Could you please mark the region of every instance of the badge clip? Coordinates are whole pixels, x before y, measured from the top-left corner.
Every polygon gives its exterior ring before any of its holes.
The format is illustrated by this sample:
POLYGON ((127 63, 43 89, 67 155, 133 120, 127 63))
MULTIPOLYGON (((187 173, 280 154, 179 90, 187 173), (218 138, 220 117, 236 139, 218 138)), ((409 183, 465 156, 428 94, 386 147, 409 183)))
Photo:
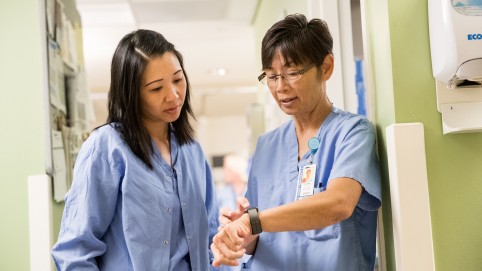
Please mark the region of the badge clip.
POLYGON ((311 150, 311 154, 315 154, 318 149, 320 145, 320 142, 318 138, 314 137, 310 139, 309 138, 308 145, 309 149, 311 150))

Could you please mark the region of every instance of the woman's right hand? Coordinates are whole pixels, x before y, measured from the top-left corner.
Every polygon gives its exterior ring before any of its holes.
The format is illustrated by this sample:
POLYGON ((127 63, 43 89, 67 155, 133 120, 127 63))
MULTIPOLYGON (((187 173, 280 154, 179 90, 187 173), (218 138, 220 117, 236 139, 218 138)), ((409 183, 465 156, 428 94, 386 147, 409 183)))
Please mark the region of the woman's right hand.
POLYGON ((220 223, 220 228, 236 220, 241 217, 248 208, 249 208, 250 204, 247 198, 243 197, 238 197, 237 202, 237 207, 235 211, 225 208, 221 208, 220 211, 219 221, 220 223))

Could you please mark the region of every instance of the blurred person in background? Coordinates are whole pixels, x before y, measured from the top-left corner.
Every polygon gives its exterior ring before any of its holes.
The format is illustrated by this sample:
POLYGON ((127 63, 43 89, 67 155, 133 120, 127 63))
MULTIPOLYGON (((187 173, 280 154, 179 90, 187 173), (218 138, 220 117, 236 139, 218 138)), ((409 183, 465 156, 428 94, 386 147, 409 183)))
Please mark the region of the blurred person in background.
MULTIPOLYGON (((223 183, 217 189, 217 193, 218 204, 222 213, 228 213, 237 207, 237 200, 245 195, 247 184, 248 163, 247 159, 240 155, 234 154, 229 154, 223 157, 223 183)), ((236 271, 241 270, 241 265, 237 266, 220 266, 220 271, 236 271)), ((240 260, 241 262, 245 262, 249 259, 250 255, 245 255, 240 260)))
POLYGON ((234 210, 236 207, 237 198, 244 195, 246 191, 248 164, 247 159, 239 155, 234 154, 230 154, 223 157, 223 181, 216 191, 218 202, 219 207, 222 209, 234 210))

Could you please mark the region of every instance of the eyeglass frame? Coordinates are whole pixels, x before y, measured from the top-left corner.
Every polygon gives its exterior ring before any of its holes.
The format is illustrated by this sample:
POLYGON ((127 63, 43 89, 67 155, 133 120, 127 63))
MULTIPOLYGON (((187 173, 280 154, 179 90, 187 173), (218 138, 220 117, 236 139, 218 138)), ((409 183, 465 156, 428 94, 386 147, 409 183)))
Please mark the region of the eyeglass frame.
MULTIPOLYGON (((300 79, 305 72, 306 72, 315 66, 317 66, 313 63, 312 63, 299 70, 291 72, 293 73, 297 73, 298 78, 290 80, 286 78, 286 73, 282 73, 274 75, 272 75, 276 77, 275 82, 277 82, 278 78, 282 79, 282 78, 287 80, 287 82, 294 82, 300 79)), ((269 88, 269 83, 266 72, 264 72, 258 76, 258 81, 264 85, 268 86, 269 88), (266 83, 265 85, 262 81, 265 77, 266 79, 266 83)))

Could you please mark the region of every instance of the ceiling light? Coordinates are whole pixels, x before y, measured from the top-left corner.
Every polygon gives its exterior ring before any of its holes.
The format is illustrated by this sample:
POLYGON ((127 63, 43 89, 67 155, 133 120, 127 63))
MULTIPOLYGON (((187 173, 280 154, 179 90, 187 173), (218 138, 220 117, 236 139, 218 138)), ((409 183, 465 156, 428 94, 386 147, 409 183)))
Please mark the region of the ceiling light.
POLYGON ((226 70, 224 68, 220 68, 217 70, 217 74, 220 76, 224 76, 226 74, 226 70))
POLYGON ((210 74, 216 76, 225 76, 227 72, 228 71, 224 68, 213 68, 212 70, 211 68, 210 74))

